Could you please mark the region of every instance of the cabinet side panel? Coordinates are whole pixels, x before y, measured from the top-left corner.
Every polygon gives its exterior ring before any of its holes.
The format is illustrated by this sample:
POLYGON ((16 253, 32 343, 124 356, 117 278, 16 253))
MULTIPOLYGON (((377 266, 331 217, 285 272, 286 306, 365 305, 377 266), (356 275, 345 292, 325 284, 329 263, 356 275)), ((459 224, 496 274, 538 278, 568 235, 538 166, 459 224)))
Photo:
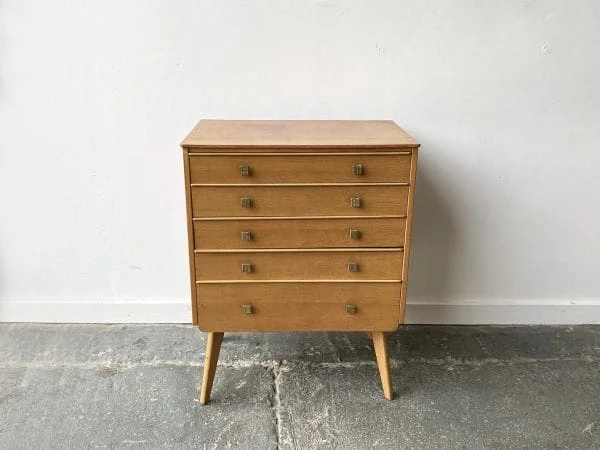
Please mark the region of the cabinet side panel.
POLYGON ((197 306, 196 298, 195 267, 194 242, 194 234, 192 216, 192 210, 191 187, 190 174, 189 153, 188 149, 184 148, 183 155, 186 201, 187 221, 189 257, 190 281, 191 308, 192 312, 192 321, 193 325, 198 325, 197 306))
POLYGON ((400 310, 399 323, 404 323, 408 281, 409 262, 411 242, 411 236, 413 216, 414 195, 416 182, 416 175, 418 155, 418 148, 413 148, 412 151, 411 162, 410 181, 408 197, 408 204, 404 244, 404 257, 402 279, 401 289, 400 310))

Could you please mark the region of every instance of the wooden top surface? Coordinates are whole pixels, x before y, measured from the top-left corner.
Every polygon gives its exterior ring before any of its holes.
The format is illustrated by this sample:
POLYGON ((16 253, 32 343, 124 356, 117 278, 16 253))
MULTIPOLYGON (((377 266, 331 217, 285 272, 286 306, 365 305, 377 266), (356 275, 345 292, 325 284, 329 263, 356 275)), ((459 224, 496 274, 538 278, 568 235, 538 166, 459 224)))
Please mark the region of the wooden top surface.
POLYGON ((201 120, 184 140, 180 146, 201 151, 208 151, 220 149, 250 149, 265 148, 269 149, 318 148, 324 149, 363 148, 377 149, 404 148, 414 148, 420 145, 401 128, 392 121, 349 121, 327 120, 258 120, 254 121, 238 120, 201 120))

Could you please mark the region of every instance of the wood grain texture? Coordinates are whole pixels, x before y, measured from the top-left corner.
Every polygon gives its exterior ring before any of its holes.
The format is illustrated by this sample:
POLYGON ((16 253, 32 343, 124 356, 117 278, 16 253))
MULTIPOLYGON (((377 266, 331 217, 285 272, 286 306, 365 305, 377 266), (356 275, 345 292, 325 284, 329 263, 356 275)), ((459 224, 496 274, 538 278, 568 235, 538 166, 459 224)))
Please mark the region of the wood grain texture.
POLYGON ((408 196, 408 204, 407 217, 405 231, 405 247, 403 267, 403 278, 404 282, 401 287, 402 291, 401 296, 399 323, 404 323, 407 294, 407 283, 409 266, 410 248, 412 229, 414 202, 414 198, 416 182, 416 176, 418 161, 418 151, 415 149, 412 154, 411 167, 410 184, 408 196))
POLYGON ((300 252, 296 251, 280 252, 273 252, 195 253, 196 280, 237 280, 241 281, 260 280, 293 280, 297 279, 312 280, 401 280, 403 256, 402 250, 392 251, 370 251, 351 250, 342 252, 319 251, 315 252, 300 252), (356 263, 358 271, 353 272, 349 271, 349 263, 356 263), (250 264, 250 272, 242 272, 242 264, 250 264))
POLYGON ((363 331, 376 330, 391 331, 397 328, 398 322, 400 288, 397 283, 277 283, 225 284, 198 284, 197 289, 197 297, 199 313, 199 328, 205 331, 363 331), (356 314, 348 314, 345 308, 349 304, 356 305, 356 314), (252 313, 248 314, 243 312, 242 305, 250 305, 252 313))
POLYGON ((394 215, 406 215, 409 187, 405 186, 279 186, 276 187, 249 186, 203 187, 192 187, 192 205, 193 217, 212 217, 307 216, 373 216, 389 214, 394 215), (251 207, 242 207, 241 198, 248 198, 251 202, 251 207), (360 198, 360 207, 352 207, 351 198, 360 198))
POLYGON ((283 156, 246 156, 242 154, 227 156, 213 156, 208 154, 203 156, 190 155, 191 182, 202 184, 247 184, 330 183, 406 182, 410 181, 410 151, 409 154, 397 155, 379 155, 367 154, 350 156, 342 154, 316 157, 303 155, 283 156), (363 165, 364 175, 354 175, 351 168, 355 165, 363 165), (249 176, 243 176, 240 172, 240 165, 249 165, 249 176))
POLYGON ((221 345, 224 335, 222 332, 212 333, 208 333, 205 355, 205 360, 203 374, 203 378, 200 396, 200 403, 203 405, 209 401, 218 360, 221 345))
POLYGON ((209 333, 200 401, 204 405, 209 399, 224 331, 364 331, 371 332, 384 394, 390 400, 393 396, 385 331, 392 331, 404 320, 418 143, 392 121, 226 121, 202 120, 182 143, 184 153, 193 322, 209 333), (353 166, 361 164, 365 174, 355 175, 353 166), (352 207, 351 198, 360 198, 360 207, 352 207), (359 230, 358 239, 351 239, 351 230, 359 230), (239 171, 242 165, 249 169, 246 177, 239 171), (357 265, 348 271, 349 262, 357 265))
POLYGON ((191 286, 190 290, 192 315, 192 321, 193 325, 197 325, 197 314, 195 297, 196 293, 195 286, 195 268, 194 245, 192 211, 192 203, 190 181, 190 177, 189 156, 187 151, 183 151, 183 162, 185 186, 186 208, 188 239, 189 264, 190 276, 190 282, 191 286))
POLYGON ((416 148, 419 144, 393 121, 347 121, 325 120, 290 121, 282 120, 269 121, 265 120, 254 121, 238 120, 201 120, 194 128, 181 144, 183 148, 192 148, 196 151, 212 151, 216 149, 235 148, 239 151, 243 149, 271 148, 275 147, 284 149, 297 148, 304 149, 309 148, 313 150, 335 148, 371 148, 375 149, 404 148, 416 148))
POLYGON ((284 219, 274 220, 270 219, 240 220, 215 220, 193 221, 195 249, 222 249, 287 248, 392 247, 402 247, 404 243, 406 219, 402 218, 357 218, 351 219, 339 218, 329 219, 284 219), (253 240, 247 241, 241 239, 239 234, 243 231, 251 231, 253 240), (350 239, 350 229, 358 229, 361 233, 360 239, 350 239))
POLYGON ((392 381, 389 364, 389 359, 386 336, 383 332, 377 331, 372 332, 372 336, 380 377, 385 399, 392 400, 394 395, 392 385, 392 381))

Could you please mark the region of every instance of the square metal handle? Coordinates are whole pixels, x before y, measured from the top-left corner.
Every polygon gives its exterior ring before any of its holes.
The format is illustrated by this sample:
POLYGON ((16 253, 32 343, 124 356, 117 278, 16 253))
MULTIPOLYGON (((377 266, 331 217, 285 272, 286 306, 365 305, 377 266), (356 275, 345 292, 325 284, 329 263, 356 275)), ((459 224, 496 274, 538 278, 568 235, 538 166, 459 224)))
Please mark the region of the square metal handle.
POLYGON ((350 229, 349 231, 349 235, 351 239, 359 239, 361 238, 361 234, 360 230, 356 229, 350 229))
POLYGON ((346 314, 356 314, 357 310, 357 306, 354 304, 349 304, 345 305, 345 310, 346 314))
POLYGON ((242 307, 242 311, 246 314, 252 314, 253 312, 253 308, 251 304, 243 304, 242 307))
POLYGON ((351 206, 354 208, 361 208, 362 205, 360 197, 352 197, 351 200, 351 206))
POLYGON ((246 273, 251 273, 253 270, 252 264, 248 263, 242 263, 241 266, 241 272, 246 273))
POLYGON ((252 235, 251 231, 242 231, 240 234, 241 239, 247 241, 253 240, 252 239, 252 235))
POLYGON ((352 173, 355 175, 364 175, 365 170, 364 166, 360 164, 357 164, 352 166, 352 173))
POLYGON ((241 164, 239 167, 241 177, 242 176, 250 176, 250 169, 249 165, 245 164, 241 164))
POLYGON ((348 271, 351 272, 357 272, 359 271, 359 267, 358 263, 354 262, 350 262, 349 264, 348 262, 348 271))
POLYGON ((240 201, 241 207, 246 208, 250 208, 253 206, 253 202, 251 198, 247 197, 243 198, 241 198, 240 201))

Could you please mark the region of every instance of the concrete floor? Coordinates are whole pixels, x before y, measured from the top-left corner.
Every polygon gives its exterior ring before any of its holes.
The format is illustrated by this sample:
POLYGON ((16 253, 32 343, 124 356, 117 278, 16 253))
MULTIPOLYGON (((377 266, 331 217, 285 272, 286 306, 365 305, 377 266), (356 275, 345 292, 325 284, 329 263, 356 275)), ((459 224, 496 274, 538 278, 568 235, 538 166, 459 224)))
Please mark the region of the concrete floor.
POLYGON ((202 406, 197 401, 205 339, 204 334, 188 325, 78 325, 0 324, 0 448, 257 448, 331 448, 352 449, 385 448, 600 448, 600 327, 456 327, 406 326, 389 336, 396 400, 383 400, 370 340, 361 333, 272 334, 226 334, 210 405, 202 406))

